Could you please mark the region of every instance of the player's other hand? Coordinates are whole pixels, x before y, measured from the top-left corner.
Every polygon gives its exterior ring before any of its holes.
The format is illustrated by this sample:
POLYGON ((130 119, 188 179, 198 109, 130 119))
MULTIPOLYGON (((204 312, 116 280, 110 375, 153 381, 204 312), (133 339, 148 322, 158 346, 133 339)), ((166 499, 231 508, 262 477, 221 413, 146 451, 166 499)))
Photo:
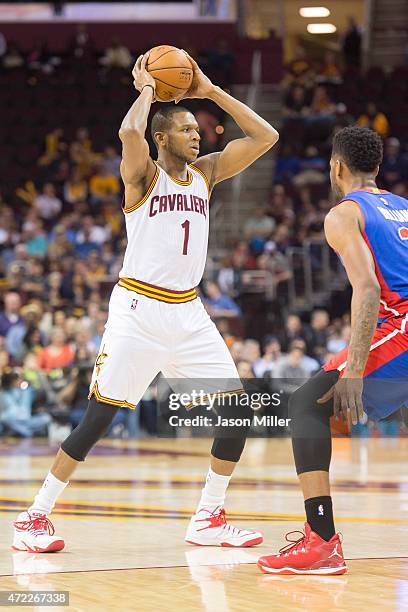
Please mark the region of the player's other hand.
POLYGON ((333 413, 336 418, 343 416, 344 420, 348 421, 349 425, 355 425, 359 422, 364 423, 365 421, 362 398, 363 388, 363 381, 362 377, 357 377, 347 376, 346 371, 344 377, 340 378, 336 384, 325 394, 321 398, 317 400, 317 404, 324 404, 333 397, 333 413))
POLYGON ((146 65, 149 55, 149 51, 143 55, 139 56, 132 71, 132 75, 134 79, 133 83, 136 90, 141 92, 144 86, 148 85, 152 87, 154 95, 153 98, 155 99, 156 84, 154 78, 148 72, 146 69, 146 65))
POLYGON ((187 52, 183 50, 188 57, 192 65, 193 69, 193 77, 192 84, 189 90, 176 98, 175 101, 176 104, 182 100, 188 98, 208 98, 213 90, 214 86, 211 81, 202 71, 199 67, 197 63, 187 52))

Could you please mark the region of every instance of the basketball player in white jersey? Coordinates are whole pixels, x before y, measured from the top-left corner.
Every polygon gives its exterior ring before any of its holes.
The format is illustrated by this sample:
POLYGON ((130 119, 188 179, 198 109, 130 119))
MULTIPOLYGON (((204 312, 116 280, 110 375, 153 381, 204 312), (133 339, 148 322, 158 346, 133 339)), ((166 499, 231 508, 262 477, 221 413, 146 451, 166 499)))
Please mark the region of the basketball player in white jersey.
MULTIPOLYGON (((244 133, 243 137, 229 143, 223 151, 199 157, 200 133, 194 115, 181 107, 172 105, 158 112, 152 119, 152 132, 158 151, 157 162, 150 157, 145 135, 150 108, 155 99, 155 82, 145 69, 148 53, 138 59, 133 72, 135 88, 141 93, 125 117, 119 132, 123 147, 121 172, 125 187, 124 206, 128 243, 120 276, 110 298, 108 319, 93 373, 87 410, 82 421, 63 443, 47 476, 31 507, 19 515, 14 523, 14 549, 35 552, 57 551, 64 547, 64 541, 56 535, 48 516, 79 462, 84 460, 90 449, 106 432, 119 407, 135 409, 149 384, 160 371, 167 379, 206 379, 210 387, 215 378, 222 379, 224 393, 230 397, 243 391, 235 365, 223 340, 197 296, 196 288, 201 280, 206 260, 209 225, 209 198, 214 185, 239 173, 272 147, 279 140, 276 130, 249 108, 212 84, 190 57, 194 70, 193 85, 184 97, 210 99, 232 116, 244 133)), ((246 443, 244 435, 233 438, 215 438, 211 452, 211 464, 197 509, 188 526, 186 541, 198 545, 251 546, 262 542, 262 534, 236 528, 226 522, 224 507, 225 494, 231 475, 246 443)))

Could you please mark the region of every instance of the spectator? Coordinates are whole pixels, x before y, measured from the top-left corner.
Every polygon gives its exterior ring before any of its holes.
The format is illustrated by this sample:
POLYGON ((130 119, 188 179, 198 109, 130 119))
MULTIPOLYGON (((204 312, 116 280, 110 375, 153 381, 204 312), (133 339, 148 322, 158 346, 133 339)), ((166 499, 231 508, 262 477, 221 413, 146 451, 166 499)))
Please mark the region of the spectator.
MULTIPOLYGON (((21 316, 19 323, 11 327, 8 332, 6 338, 6 347, 13 359, 20 363, 22 362, 26 349, 26 343, 28 339, 28 332, 32 333, 37 329, 41 319, 42 314, 42 310, 37 304, 33 303, 22 307, 20 312, 21 316)), ((45 339, 38 330, 39 334, 38 340, 40 344, 45 345, 45 339)))
POLYGON ((67 367, 73 363, 74 357, 74 353, 70 345, 66 343, 66 337, 64 331, 59 328, 54 328, 51 334, 50 340, 50 344, 41 350, 40 354, 38 356, 38 367, 42 370, 49 372, 54 369, 67 367))
POLYGON ((50 260, 59 261, 64 257, 69 254, 73 251, 73 245, 67 237, 66 229, 63 223, 61 223, 54 227, 54 231, 51 235, 49 244, 48 249, 48 256, 50 260))
POLYGON ((69 45, 69 50, 71 54, 76 60, 83 61, 88 61, 92 58, 93 54, 94 45, 85 23, 81 23, 76 26, 75 33, 72 38, 69 45))
POLYGON ((95 224, 93 219, 89 214, 83 218, 81 229, 78 232, 75 239, 75 253, 81 257, 87 257, 91 251, 96 251, 99 253, 101 245, 110 238, 110 228, 105 226, 105 227, 95 224))
POLYGON ((355 18, 350 16, 348 19, 348 27, 344 35, 342 43, 342 47, 345 63, 347 68, 360 68, 361 58, 361 46, 362 36, 361 31, 355 20, 355 18))
POLYGON ((111 42, 111 46, 106 50, 104 56, 100 60, 101 64, 108 68, 121 68, 125 69, 129 67, 132 63, 132 56, 128 48, 122 44, 120 42, 118 38, 114 38, 111 42))
POLYGON ((68 179, 64 184, 63 195, 64 193, 64 200, 74 205, 76 202, 86 200, 88 193, 88 186, 87 181, 83 179, 80 171, 78 167, 75 167, 72 172, 70 177, 68 179))
POLYGON ((312 355, 318 359, 321 359, 327 349, 327 344, 329 333, 328 328, 330 320, 327 311, 322 309, 319 309, 312 312, 311 319, 309 343, 309 350, 312 355))
POLYGON ((213 152, 217 149, 218 135, 216 131, 219 121, 215 115, 214 115, 206 109, 201 109, 195 113, 195 117, 200 129, 201 140, 200 145, 200 150, 202 154, 207 154, 213 152))
POLYGON ((211 281, 207 281, 205 284, 205 292, 207 296, 203 301, 207 311, 212 316, 215 318, 222 318, 220 317, 228 318, 241 316, 241 310, 233 300, 228 296, 222 294, 217 284, 211 281))
POLYGON ((251 379, 255 377, 254 371, 252 367, 251 362, 246 360, 239 360, 236 365, 239 376, 242 380, 251 379))
POLYGON ((366 112, 361 115, 360 116, 357 121, 357 124, 362 127, 367 127, 375 131, 384 138, 388 136, 390 128, 388 120, 384 113, 378 111, 376 104, 373 102, 368 102, 366 106, 366 112))
POLYGON ((103 156, 100 162, 102 167, 108 176, 112 175, 120 179, 120 168, 121 158, 117 152, 114 146, 105 147, 103 156))
POLYGON ((252 216, 244 223, 244 235, 247 240, 258 239, 264 240, 270 236, 275 228, 276 222, 271 217, 266 214, 266 208, 261 206, 256 207, 252 216))
POLYGON ((3 55, 2 60, 3 67, 8 70, 22 67, 24 64, 24 59, 17 47, 14 43, 10 43, 10 44, 5 54, 3 55))
POLYGON ((304 356, 304 353, 302 349, 298 347, 292 347, 287 356, 281 359, 273 371, 273 377, 279 379, 279 385, 285 394, 290 394, 297 389, 308 376, 306 369, 302 365, 302 360, 304 356))
POLYGON ((282 357, 281 346, 277 337, 272 336, 268 336, 265 341, 264 348, 264 352, 261 358, 256 360, 253 365, 253 369, 257 378, 262 378, 268 371, 268 373, 272 372, 275 367, 282 357))
POLYGON ((31 224, 31 228, 26 230, 22 237, 25 242, 28 257, 36 257, 43 258, 46 256, 48 249, 48 241, 46 232, 44 230, 43 221, 37 220, 31 224))
POLYGON ((293 184, 297 187, 302 187, 311 185, 322 184, 327 180, 327 163, 324 157, 320 156, 316 147, 312 146, 308 146, 305 152, 305 156, 300 159, 299 167, 299 171, 293 179, 293 184))
POLYGON ((317 78, 317 82, 332 84, 338 84, 342 82, 341 71, 337 62, 335 53, 331 51, 326 51, 322 65, 318 73, 317 78))
POLYGON ((91 200, 94 204, 98 204, 105 198, 119 194, 120 186, 117 176, 113 174, 109 174, 108 170, 103 165, 99 165, 96 170, 95 174, 90 179, 89 185, 91 200))
POLYGON ((300 170, 300 157, 295 153, 294 148, 289 144, 285 144, 279 156, 275 166, 275 170, 274 183, 281 183, 292 180, 294 176, 296 176, 300 170))
POLYGON ((280 341, 282 349, 285 353, 289 348, 289 346, 293 340, 300 338, 301 339, 306 340, 307 335, 307 331, 300 318, 299 315, 291 313, 287 317, 285 323, 285 327, 283 331, 280 336, 280 341))
POLYGON ((1 380, 2 384, 2 388, 0 400, 3 408, 1 416, 1 422, 13 433, 17 434, 22 437, 30 437, 34 434, 43 431, 50 424, 51 418, 49 414, 43 412, 33 415, 32 411, 35 394, 34 390, 28 383, 24 381, 19 373, 15 371, 3 374, 1 380))
POLYGON ((21 325, 23 321, 21 314, 21 307, 22 307, 20 295, 17 292, 11 291, 6 293, 4 300, 4 310, 0 314, 0 336, 6 337, 11 328, 17 325, 21 325))
POLYGON ((334 118, 335 110, 335 106, 332 101, 331 101, 326 88, 323 86, 317 86, 313 93, 312 100, 310 105, 309 120, 314 120, 323 119, 334 118))
POLYGON ((295 58, 286 66, 286 72, 285 83, 291 83, 293 82, 305 84, 313 80, 313 72, 311 63, 307 56, 306 50, 301 46, 299 45, 296 50, 295 58))
POLYGON ((56 195, 55 186, 51 183, 45 183, 42 193, 36 197, 33 204, 35 209, 43 220, 50 222, 62 211, 62 202, 56 195))
POLYGON ((320 369, 320 365, 319 361, 313 358, 306 354, 306 342, 301 338, 297 338, 290 343, 289 349, 289 353, 294 349, 299 349, 303 352, 303 356, 300 362, 300 366, 302 367, 309 377, 313 375, 320 369))
POLYGON ((408 179, 408 159, 402 154, 399 139, 392 137, 387 139, 385 144, 383 161, 380 167, 380 177, 387 187, 391 188, 403 179, 408 179))
POLYGON ((351 327, 352 326, 348 325, 343 326, 332 335, 328 339, 327 344, 327 348, 329 352, 335 354, 347 347, 350 341, 351 335, 351 327))
POLYGON ((306 102, 306 93, 305 88, 298 84, 295 84, 288 92, 285 97, 284 104, 282 111, 283 116, 287 119, 302 119, 308 114, 309 108, 306 102))
POLYGON ((257 340, 251 339, 246 339, 243 343, 241 354, 241 360, 248 361, 252 364, 256 362, 261 357, 260 350, 260 344, 257 340))

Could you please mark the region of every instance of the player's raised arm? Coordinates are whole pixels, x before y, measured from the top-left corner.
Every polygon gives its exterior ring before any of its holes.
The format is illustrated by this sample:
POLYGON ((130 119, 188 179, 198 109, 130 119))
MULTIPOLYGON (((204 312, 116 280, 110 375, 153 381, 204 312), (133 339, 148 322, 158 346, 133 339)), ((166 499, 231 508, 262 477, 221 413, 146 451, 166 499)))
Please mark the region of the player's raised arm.
POLYGON ((150 157, 148 144, 145 138, 148 117, 152 103, 155 98, 155 82, 145 69, 148 54, 139 57, 132 72, 134 79, 134 86, 141 93, 124 118, 119 131, 119 136, 122 142, 122 151, 121 174, 126 187, 131 186, 138 191, 140 186, 141 193, 132 193, 132 197, 138 197, 143 195, 142 191, 144 187, 143 183, 153 179, 155 168, 154 163, 150 157))
POLYGON ((206 173, 210 180, 211 186, 238 174, 271 148, 278 140, 279 134, 270 124, 247 106, 226 93, 219 87, 213 85, 200 69, 196 62, 190 58, 194 70, 194 74, 192 87, 185 95, 180 97, 177 101, 184 97, 207 98, 213 101, 232 117, 246 136, 229 142, 224 150, 218 153, 212 153, 197 160, 196 165, 206 173))
MULTIPOLYGON (((351 201, 344 201, 330 211, 326 217, 324 227, 327 240, 330 245, 338 254, 341 258, 352 287, 351 316, 351 336, 346 365, 343 378, 334 387, 334 411, 337 416, 340 409, 355 425, 363 416, 363 409, 361 397, 362 389, 362 380, 374 332, 376 328, 380 303, 380 288, 375 272, 374 260, 362 234, 364 227, 364 218, 357 205, 351 201)), ((325 397, 321 398, 320 403, 328 400, 330 393, 325 397)))

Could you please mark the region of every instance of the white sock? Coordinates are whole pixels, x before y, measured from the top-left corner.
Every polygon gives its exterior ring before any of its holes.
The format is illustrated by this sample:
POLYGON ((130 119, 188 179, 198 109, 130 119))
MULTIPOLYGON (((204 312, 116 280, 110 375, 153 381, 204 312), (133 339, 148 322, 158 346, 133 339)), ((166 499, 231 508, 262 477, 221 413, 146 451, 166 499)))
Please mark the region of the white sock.
POLYGON ((49 472, 41 488, 36 496, 32 505, 28 508, 28 512, 38 512, 45 513, 46 515, 50 514, 55 504, 57 499, 67 485, 69 483, 58 480, 51 472, 49 472))
POLYGON ((210 467, 206 478, 206 482, 202 492, 201 498, 198 505, 197 512, 204 507, 212 512, 218 507, 223 507, 225 499, 227 487, 228 487, 231 476, 220 475, 214 472, 210 467))

